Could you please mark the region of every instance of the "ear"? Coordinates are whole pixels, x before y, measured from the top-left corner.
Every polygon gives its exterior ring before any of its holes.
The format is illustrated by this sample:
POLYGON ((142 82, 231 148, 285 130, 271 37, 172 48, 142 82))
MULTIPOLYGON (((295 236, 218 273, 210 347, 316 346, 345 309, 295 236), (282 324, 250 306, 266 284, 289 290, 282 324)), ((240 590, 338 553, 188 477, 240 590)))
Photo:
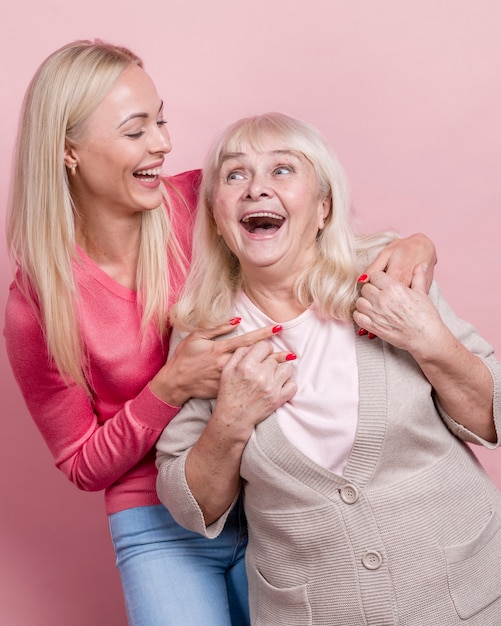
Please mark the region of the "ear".
POLYGON ((220 237, 221 237, 221 232, 219 226, 216 221, 214 217, 214 212, 213 210, 212 199, 210 203, 211 204, 207 203, 207 210, 209 222, 211 222, 214 226, 216 230, 216 234, 220 237))
POLYGON ((76 151, 74 147, 69 144, 66 144, 64 152, 64 162, 67 168, 70 169, 75 168, 78 164, 78 159, 76 151))
POLYGON ((322 201, 319 213, 319 230, 323 229, 326 221, 331 211, 332 205, 332 199, 329 193, 322 201))

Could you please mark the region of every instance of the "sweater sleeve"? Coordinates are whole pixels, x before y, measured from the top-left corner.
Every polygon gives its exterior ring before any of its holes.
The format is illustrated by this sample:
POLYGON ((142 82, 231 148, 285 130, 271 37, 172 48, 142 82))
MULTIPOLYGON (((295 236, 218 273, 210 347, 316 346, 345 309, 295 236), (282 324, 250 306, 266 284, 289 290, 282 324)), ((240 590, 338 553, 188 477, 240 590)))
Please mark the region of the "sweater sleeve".
POLYGON ((32 307, 16 287, 12 285, 6 307, 4 333, 8 357, 15 377, 28 409, 55 460, 55 464, 78 488, 89 491, 105 489, 138 463, 154 446, 159 435, 179 409, 165 403, 154 395, 147 386, 134 398, 124 401, 123 407, 105 421, 99 421, 93 407, 93 402, 85 390, 70 381, 66 383, 49 358, 43 333, 32 307))
POLYGON ((480 336, 472 324, 459 318, 447 303, 438 285, 434 283, 430 291, 430 296, 433 300, 444 322, 463 345, 482 360, 492 376, 494 389, 493 396, 493 408, 494 420, 497 436, 497 442, 490 442, 485 440, 458 423, 449 415, 435 398, 438 411, 444 421, 451 431, 459 438, 467 442, 483 446, 490 449, 495 449, 501 445, 500 435, 501 431, 501 363, 495 358, 493 346, 480 336))
MULTIPOLYGON (((189 451, 199 438, 211 416, 214 407, 215 401, 192 399, 185 403, 177 415, 163 432, 157 443, 157 452, 156 465, 158 470, 157 481, 157 494, 160 500, 169 510, 177 522, 186 528, 209 538, 216 538, 223 529, 227 517, 238 497, 237 495, 228 510, 210 526, 206 526, 203 514, 186 481, 185 464, 189 451)), ((182 337, 175 329, 171 338, 170 350, 174 350, 182 337)))
POLYGON ((169 510, 177 522, 184 527, 208 538, 215 538, 221 533, 229 513, 238 498, 238 493, 230 506, 224 514, 210 526, 206 526, 203 514, 191 491, 186 479, 185 468, 186 459, 192 447, 201 435, 212 412, 213 404, 208 401, 193 399, 184 405, 178 414, 164 431, 157 442, 157 494, 160 500, 169 510))

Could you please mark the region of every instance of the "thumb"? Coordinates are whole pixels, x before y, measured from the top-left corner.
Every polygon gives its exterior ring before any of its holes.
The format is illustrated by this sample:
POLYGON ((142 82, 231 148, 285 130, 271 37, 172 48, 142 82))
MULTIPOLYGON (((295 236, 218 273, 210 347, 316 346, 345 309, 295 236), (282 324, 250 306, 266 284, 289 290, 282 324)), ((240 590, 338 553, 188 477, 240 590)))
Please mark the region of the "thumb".
POLYGON ((412 278, 411 285, 411 289, 420 293, 427 294, 428 292, 426 274, 426 264, 420 264, 415 267, 412 278))

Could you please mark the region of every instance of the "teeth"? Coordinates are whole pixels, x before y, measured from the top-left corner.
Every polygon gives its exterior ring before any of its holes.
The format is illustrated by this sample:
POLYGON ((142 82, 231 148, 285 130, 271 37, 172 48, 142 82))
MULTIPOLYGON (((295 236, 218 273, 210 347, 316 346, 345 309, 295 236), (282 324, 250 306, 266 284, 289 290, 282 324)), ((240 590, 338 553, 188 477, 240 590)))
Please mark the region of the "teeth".
POLYGON ((282 220, 285 219, 281 216, 274 213, 268 212, 258 212, 251 214, 247 215, 242 218, 242 222, 246 223, 250 221, 250 220, 254 218, 267 217, 278 220, 282 220))
POLYGON ((162 170, 162 167, 158 167, 152 169, 140 170, 136 171, 136 175, 145 176, 155 176, 160 174, 162 170))

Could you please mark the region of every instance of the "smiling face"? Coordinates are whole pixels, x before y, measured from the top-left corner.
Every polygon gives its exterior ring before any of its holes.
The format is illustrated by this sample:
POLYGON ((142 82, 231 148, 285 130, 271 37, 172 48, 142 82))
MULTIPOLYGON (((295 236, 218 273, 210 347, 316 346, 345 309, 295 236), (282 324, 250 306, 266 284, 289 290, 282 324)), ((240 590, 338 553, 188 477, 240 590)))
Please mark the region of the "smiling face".
POLYGON ((239 261, 246 279, 265 268, 275 270, 281 275, 293 278, 317 255, 316 239, 318 231, 323 228, 324 222, 330 209, 330 199, 321 194, 318 178, 310 161, 300 152, 283 148, 278 141, 271 138, 262 143, 259 151, 246 144, 238 153, 224 153, 221 157, 221 164, 212 192, 213 215, 219 233, 239 261))
POLYGON ((65 163, 67 167, 77 166, 75 175, 70 177, 72 195, 79 212, 84 215, 89 212, 116 215, 129 214, 157 208, 162 202, 159 176, 165 156, 171 149, 170 139, 163 117, 163 107, 152 80, 137 64, 130 64, 122 72, 106 96, 84 123, 75 144, 67 147, 65 153, 65 163))

